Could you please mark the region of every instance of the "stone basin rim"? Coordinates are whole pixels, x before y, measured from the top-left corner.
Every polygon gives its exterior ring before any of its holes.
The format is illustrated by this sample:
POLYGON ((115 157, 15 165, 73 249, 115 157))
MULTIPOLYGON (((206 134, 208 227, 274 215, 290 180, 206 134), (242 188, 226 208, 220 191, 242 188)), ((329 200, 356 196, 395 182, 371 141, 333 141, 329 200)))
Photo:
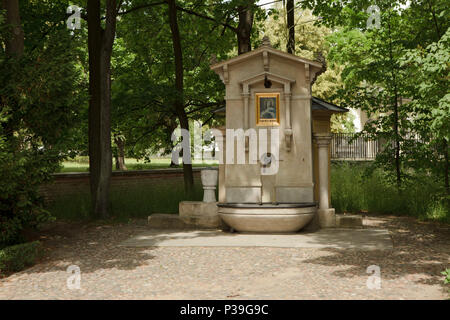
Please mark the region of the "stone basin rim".
POLYGON ((317 203, 315 202, 300 202, 298 203, 217 203, 218 208, 219 207, 226 208, 243 208, 252 209, 250 208, 259 209, 271 209, 278 208, 276 209, 291 208, 302 208, 317 207, 317 203))

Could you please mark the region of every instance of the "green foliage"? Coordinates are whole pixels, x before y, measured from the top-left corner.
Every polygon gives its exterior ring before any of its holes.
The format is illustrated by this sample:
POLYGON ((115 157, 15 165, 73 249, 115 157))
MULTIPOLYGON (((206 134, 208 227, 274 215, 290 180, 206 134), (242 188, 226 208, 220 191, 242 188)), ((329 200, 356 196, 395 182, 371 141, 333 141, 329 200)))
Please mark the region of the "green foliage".
MULTIPOLYGON (((119 132, 125 137, 127 156, 144 159, 150 154, 162 153, 167 154, 172 150, 171 134, 178 125, 177 114, 173 107, 173 103, 178 94, 174 87, 175 72, 171 32, 168 21, 167 6, 163 4, 135 11, 122 17, 118 26, 112 61, 112 126, 114 132, 119 132)), ((214 22, 186 12, 178 11, 178 18, 183 56, 185 109, 190 120, 199 120, 203 122, 211 118, 212 111, 224 105, 224 85, 216 75, 209 68, 211 55, 216 55, 219 59, 226 58, 235 45, 235 34, 214 22)), ((179 1, 178 6, 186 8, 193 8, 197 14, 214 18, 218 21, 224 21, 226 12, 242 1, 233 1, 229 3, 218 1, 209 1, 207 6, 204 1, 192 0, 194 1, 179 1)), ((141 1, 133 1, 124 5, 123 10, 138 6, 141 1)))
POLYGON ((441 274, 445 276, 444 281, 445 284, 450 284, 450 269, 446 269, 446 270, 441 273, 441 274))
POLYGON ((414 123, 416 130, 423 131, 427 131, 431 130, 437 137, 450 140, 450 95, 449 91, 450 73, 450 27, 439 41, 428 45, 425 49, 421 48, 408 50, 402 60, 402 66, 406 67, 411 77, 411 81, 408 86, 409 96, 413 98, 410 104, 411 110, 414 115, 414 123))
MULTIPOLYGON (((2 179, 0 186, 0 246, 11 245, 22 241, 21 230, 35 225, 50 218, 49 213, 44 209, 42 200, 38 193, 39 185, 49 181, 52 173, 58 169, 60 161, 70 154, 69 142, 73 134, 71 130, 78 120, 78 113, 86 98, 85 90, 86 82, 77 71, 77 63, 79 59, 78 43, 76 38, 72 37, 59 16, 52 11, 56 6, 64 12, 66 7, 62 1, 54 2, 21 2, 22 21, 25 27, 25 48, 23 56, 19 58, 9 58, 3 50, 4 44, 0 43, 0 175, 2 179), (48 11, 49 15, 40 15, 41 11, 48 11)), ((4 42, 7 36, 0 30, 0 42, 4 42)))
POLYGON ((448 83, 449 39, 445 31, 449 28, 448 3, 442 0, 424 1, 420 0, 406 1, 381 0, 375 3, 380 9, 380 27, 368 29, 366 23, 369 17, 366 10, 372 1, 363 0, 351 1, 339 0, 331 2, 324 0, 302 1, 302 6, 312 8, 314 14, 323 17, 320 23, 335 27, 335 31, 327 37, 331 49, 328 57, 332 65, 337 64, 344 67, 341 74, 345 85, 337 91, 341 106, 365 111, 370 119, 363 129, 374 137, 383 134, 384 140, 383 151, 377 158, 378 167, 386 171, 396 172, 396 176, 390 175, 389 179, 397 179, 400 188, 403 180, 408 180, 410 167, 425 174, 430 170, 434 176, 448 177, 448 142, 450 131, 448 83))
POLYGON ((400 125, 406 120, 407 114, 401 110, 397 113, 392 112, 402 95, 403 81, 405 76, 399 66, 399 59, 402 54, 403 46, 399 39, 408 37, 401 31, 399 15, 391 8, 382 14, 382 23, 381 28, 368 31, 350 28, 342 28, 328 38, 332 49, 329 56, 332 63, 337 63, 345 66, 342 72, 342 78, 344 82, 344 86, 338 93, 342 98, 341 106, 356 109, 362 109, 372 118, 365 127, 366 131, 373 134, 381 131, 389 134, 388 139, 393 141, 398 138, 394 133, 394 125, 396 121, 400 125))
POLYGON ((7 247, 0 249, 0 273, 5 273, 21 271, 26 267, 34 264, 36 260, 40 255, 42 251, 42 245, 38 240, 33 242, 25 243, 7 247))
POLYGON ((331 132, 334 133, 354 133, 355 131, 355 127, 354 123, 355 117, 352 113, 348 112, 347 113, 333 114, 331 117, 331 132))
POLYGON ((445 197, 440 196, 443 192, 443 187, 436 183, 436 177, 428 175, 423 175, 419 173, 411 173, 411 178, 405 182, 405 188, 399 191, 396 186, 389 177, 390 173, 378 168, 373 170, 370 164, 364 163, 354 163, 340 162, 338 163, 333 163, 331 173, 331 197, 332 205, 338 213, 348 212, 357 213, 362 211, 375 213, 403 215, 409 215, 417 217, 421 219, 440 221, 450 223, 450 208, 445 197))

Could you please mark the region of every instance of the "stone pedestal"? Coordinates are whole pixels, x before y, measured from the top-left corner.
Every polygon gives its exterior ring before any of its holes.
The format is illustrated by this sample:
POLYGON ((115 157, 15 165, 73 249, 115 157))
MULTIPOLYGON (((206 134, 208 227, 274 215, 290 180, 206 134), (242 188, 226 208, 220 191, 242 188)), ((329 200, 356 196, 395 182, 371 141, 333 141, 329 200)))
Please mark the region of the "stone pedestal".
POLYGON ((183 201, 179 203, 179 215, 181 219, 188 225, 189 225, 201 228, 221 228, 221 220, 218 214, 217 202, 211 202, 189 201, 183 201))
POLYGON ((334 227, 336 226, 336 220, 335 209, 333 208, 330 208, 326 209, 318 209, 317 214, 318 212, 319 223, 321 228, 325 228, 334 227))
POLYGON ((201 171, 201 179, 204 191, 204 193, 203 202, 208 203, 215 203, 216 201, 215 190, 216 192, 216 187, 218 179, 218 171, 214 169, 206 169, 201 171))

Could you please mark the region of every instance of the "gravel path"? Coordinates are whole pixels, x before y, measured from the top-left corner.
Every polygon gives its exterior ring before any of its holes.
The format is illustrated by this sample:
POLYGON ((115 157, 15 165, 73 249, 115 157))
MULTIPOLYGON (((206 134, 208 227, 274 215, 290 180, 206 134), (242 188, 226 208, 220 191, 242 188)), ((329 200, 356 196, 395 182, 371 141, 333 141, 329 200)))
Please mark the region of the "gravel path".
POLYGON ((443 285, 441 271, 450 267, 450 226, 433 223, 424 223, 408 217, 371 216, 364 219, 366 227, 386 228, 390 231, 394 244, 394 251, 361 251, 348 249, 242 248, 170 247, 148 248, 128 248, 116 246, 121 242, 146 230, 145 221, 139 220, 124 224, 105 225, 57 223, 40 235, 46 251, 43 259, 34 266, 23 271, 0 279, 0 299, 448 299, 450 288, 443 285), (366 283, 369 275, 365 269, 371 265, 378 265, 381 269, 381 289, 368 289, 366 283), (81 271, 81 287, 78 291, 68 289, 67 280, 70 275, 67 271, 69 265, 78 265, 81 271))

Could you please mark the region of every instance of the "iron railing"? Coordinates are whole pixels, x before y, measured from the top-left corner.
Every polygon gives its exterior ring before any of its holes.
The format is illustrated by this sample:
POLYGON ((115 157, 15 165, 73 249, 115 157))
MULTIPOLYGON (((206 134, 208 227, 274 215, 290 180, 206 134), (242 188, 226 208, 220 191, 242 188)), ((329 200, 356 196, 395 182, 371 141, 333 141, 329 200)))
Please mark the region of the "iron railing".
POLYGON ((381 143, 380 139, 369 138, 369 136, 364 134, 348 133, 334 133, 332 137, 331 146, 331 159, 350 160, 374 160, 377 154, 377 153, 381 151, 381 143))

